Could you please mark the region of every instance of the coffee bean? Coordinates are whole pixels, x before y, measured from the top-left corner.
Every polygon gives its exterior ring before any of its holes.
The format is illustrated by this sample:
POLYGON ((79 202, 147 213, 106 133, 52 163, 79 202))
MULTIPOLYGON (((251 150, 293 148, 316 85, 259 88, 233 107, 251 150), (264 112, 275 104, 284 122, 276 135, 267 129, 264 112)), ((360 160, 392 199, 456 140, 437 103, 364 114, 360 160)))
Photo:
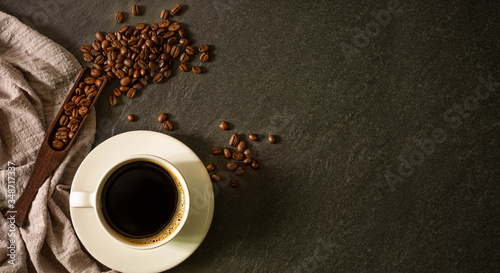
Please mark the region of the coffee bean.
POLYGON ((88 107, 87 107, 81 106, 83 107, 80 107, 78 111, 79 115, 84 116, 88 113, 88 107))
POLYGON ((243 160, 243 164, 249 166, 247 165, 251 165, 252 161, 252 159, 250 158, 246 158, 243 160))
POLYGON ((157 84, 161 82, 162 82, 162 81, 164 77, 164 75, 160 73, 158 74, 153 78, 153 82, 157 84))
POLYGON ((192 71, 196 74, 200 74, 202 71, 201 67, 197 66, 193 66, 192 69, 192 71))
POLYGON ((187 36, 186 30, 183 28, 181 28, 177 30, 178 34, 181 38, 186 38, 187 36))
POLYGON ((232 157, 234 160, 241 161, 244 159, 244 154, 240 152, 236 152, 232 154, 232 157))
POLYGON ((115 18, 116 22, 118 23, 122 23, 123 19, 123 13, 119 11, 117 13, 116 11, 115 18))
POLYGON ((229 145, 235 147, 238 145, 239 141, 239 135, 235 133, 231 136, 231 137, 229 141, 229 145))
POLYGON ((238 164, 235 162, 231 162, 227 164, 226 165, 226 169, 230 171, 233 171, 238 168, 238 164))
MULTIPOLYGON (((148 81, 144 78, 140 78, 139 81, 143 86, 148 85, 148 81)), ((142 68, 141 70, 141 76, 142 74, 142 68)))
POLYGON ((212 174, 211 177, 211 178, 214 182, 218 182, 222 179, 221 178, 220 176, 216 174, 212 174))
POLYGON ((182 55, 180 57, 180 61, 183 63, 185 63, 189 61, 189 57, 186 53, 182 53, 182 55))
POLYGON ((257 141, 258 140, 258 136, 257 135, 252 133, 253 134, 249 134, 248 139, 249 137, 249 140, 253 141, 257 141))
POLYGON ((172 75, 172 71, 173 70, 169 69, 165 71, 164 74, 165 77, 168 78, 172 75))
POLYGON ((70 128, 71 131, 76 132, 78 130, 79 124, 75 123, 74 123, 72 124, 71 124, 69 128, 70 128))
POLYGON ((242 140, 238 143, 237 147, 237 151, 239 152, 243 152, 245 150, 246 146, 244 141, 242 140))
POLYGON ((259 169, 260 165, 259 164, 256 160, 253 160, 251 166, 254 170, 255 170, 259 169))
POLYGON ((127 97, 131 99, 135 97, 137 90, 134 88, 130 88, 127 93, 127 97))
POLYGON ((223 120, 219 126, 220 129, 223 130, 227 130, 229 129, 229 125, 224 121, 223 120))
POLYGON ((95 78, 93 77, 86 77, 84 80, 85 84, 86 84, 90 85, 95 83, 95 78))
POLYGON ((91 46, 87 45, 82 45, 80 49, 81 49, 81 51, 85 53, 89 53, 91 50, 92 49, 91 46))
POLYGON ((52 143, 53 148, 58 149, 56 150, 60 150, 64 147, 64 143, 62 141, 58 140, 54 140, 52 143))
POLYGON ((162 123, 167 120, 168 117, 166 113, 161 113, 158 117, 157 119, 159 123, 162 123))
POLYGON ((176 30, 180 29, 180 24, 177 22, 173 22, 175 23, 170 24, 168 28, 169 31, 178 31, 176 30))
POLYGON ((276 139, 274 135, 269 135, 268 137, 268 141, 272 144, 276 143, 276 139))
POLYGON ((105 36, 103 32, 96 32, 95 37, 95 38, 101 42, 105 40, 105 36))
POLYGON ((126 76, 127 77, 123 77, 120 81, 120 85, 124 86, 128 86, 129 85, 131 81, 130 77, 126 76))
POLYGON ((140 83, 136 83, 131 87, 137 90, 138 91, 140 91, 143 87, 144 86, 140 83))
POLYGON ((219 155, 223 153, 223 152, 222 148, 216 147, 214 148, 212 148, 212 154, 215 155, 219 155))
POLYGON ((71 101, 69 102, 64 105, 64 110, 67 111, 72 111, 75 106, 75 103, 71 101))
POLYGON ((181 5, 178 4, 172 8, 170 12, 171 15, 174 16, 180 13, 181 9, 182 9, 181 5))
POLYGON ((102 86, 103 82, 103 80, 99 78, 100 79, 96 79, 94 83, 98 88, 102 86))
POLYGON ((211 163, 207 165, 206 168, 208 172, 213 172, 215 169, 215 165, 212 163, 211 163))
POLYGON ((183 72, 187 72, 189 69, 187 64, 185 63, 181 63, 179 67, 179 69, 183 72))
POLYGON ((94 58, 93 56, 87 53, 85 53, 83 57, 85 62, 92 62, 94 58))
POLYGON ((174 58, 175 58, 179 55, 180 51, 179 47, 175 45, 173 46, 172 47, 170 51, 170 55, 174 58))
POLYGON ((200 46, 198 50, 202 53, 210 51, 209 50, 209 49, 208 45, 204 45, 200 46))
POLYGON ((71 139, 73 139, 74 135, 74 132, 72 131, 71 130, 68 134, 68 138, 71 139))
POLYGON ((68 133, 65 131, 57 131, 55 135, 55 138, 59 140, 66 139, 64 138, 68 138, 68 133))
POLYGON ((238 167, 235 171, 235 172, 237 176, 240 176, 244 175, 245 171, 244 167, 240 167, 242 166, 238 167))
POLYGON ((102 74, 103 73, 99 70, 95 69, 91 69, 90 74, 93 77, 97 78, 101 76, 102 74))
POLYGON ((243 151, 245 152, 243 152, 246 158, 253 158, 253 151, 252 153, 251 149, 248 148, 243 151))
POLYGON ((179 40, 179 44, 183 45, 184 46, 188 46, 190 44, 190 40, 186 38, 182 38, 179 40))
POLYGON ((168 16, 168 11, 166 10, 162 10, 162 13, 161 11, 160 17, 162 20, 166 20, 168 16))
POLYGON ((129 122, 133 122, 135 119, 133 115, 132 114, 128 114, 127 118, 129 122))
POLYGON ((172 37, 168 38, 167 43, 173 45, 173 44, 177 44, 179 40, 178 38, 174 36, 175 37, 172 37))
POLYGON ((209 56, 207 52, 205 52, 201 54, 200 57, 200 61, 205 62, 207 62, 209 60, 209 56))
POLYGON ((140 9, 138 5, 133 5, 132 8, 132 13, 134 16, 138 16, 140 13, 140 9))
POLYGON ((108 101, 110 105, 116 105, 117 103, 117 101, 116 96, 112 95, 110 95, 108 101))
POLYGON ((170 21, 165 19, 159 23, 158 24, 159 27, 162 28, 166 28, 170 25, 170 21))
POLYGON ((223 148, 223 153, 225 158, 228 159, 230 159, 232 155, 231 150, 227 148, 225 148, 224 150, 223 148))
POLYGON ((83 99, 79 102, 80 107, 81 106, 87 107, 91 105, 92 101, 89 99, 85 98, 83 99))
POLYGON ((168 121, 164 121, 163 124, 164 129, 168 131, 172 131, 173 129, 173 125, 170 121, 166 120, 168 121))
POLYGON ((129 26, 124 26, 119 30, 120 31, 118 32, 123 34, 127 32, 128 29, 129 31, 129 26))
POLYGON ((232 187, 236 187, 235 188, 239 186, 239 182, 236 180, 231 180, 231 183, 230 183, 232 187))
POLYGON ((194 55, 195 54, 195 50, 194 47, 190 46, 187 46, 186 49, 186 53, 190 55, 194 55))

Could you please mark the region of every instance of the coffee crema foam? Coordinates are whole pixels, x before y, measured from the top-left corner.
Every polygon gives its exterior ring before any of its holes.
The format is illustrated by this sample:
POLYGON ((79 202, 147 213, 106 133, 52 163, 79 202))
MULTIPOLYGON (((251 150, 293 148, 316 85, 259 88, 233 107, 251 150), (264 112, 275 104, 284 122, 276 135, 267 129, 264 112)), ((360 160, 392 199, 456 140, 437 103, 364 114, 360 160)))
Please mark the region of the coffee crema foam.
MULTIPOLYGON (((99 216, 108 229, 113 235, 126 243, 131 244, 138 246, 146 246, 158 243, 166 239, 174 233, 179 227, 183 222, 183 218, 185 217, 186 209, 186 193, 180 181, 176 175, 169 171, 169 168, 157 162, 152 161, 143 159, 143 161, 149 161, 162 167, 169 173, 173 180, 178 194, 178 201, 176 205, 176 208, 170 220, 166 226, 154 235, 142 238, 133 238, 125 236, 119 233, 111 227, 102 214, 99 216)), ((99 209, 102 211, 102 208, 99 209)))

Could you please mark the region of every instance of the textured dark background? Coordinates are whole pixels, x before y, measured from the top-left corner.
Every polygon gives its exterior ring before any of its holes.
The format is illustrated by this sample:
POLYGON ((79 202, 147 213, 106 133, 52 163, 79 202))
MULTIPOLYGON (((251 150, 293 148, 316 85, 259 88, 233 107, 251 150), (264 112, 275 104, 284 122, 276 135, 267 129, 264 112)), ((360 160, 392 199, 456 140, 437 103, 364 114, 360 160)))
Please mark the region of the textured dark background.
POLYGON ((500 84, 491 84, 491 91, 481 84, 481 76, 492 83, 500 80, 500 5, 498 1, 366 1, 261 1, 239 0, 191 1, 106 1, 21 0, 0 2, 0 10, 11 14, 68 49, 83 63, 80 45, 90 44, 96 31, 117 31, 120 26, 114 22, 114 12, 125 11, 125 24, 158 22, 160 11, 180 3, 185 9, 176 19, 185 25, 196 45, 211 45, 211 61, 203 65, 206 73, 199 75, 177 72, 173 78, 159 85, 149 85, 133 101, 121 96, 117 107, 108 106, 107 98, 113 89, 108 85, 96 107, 98 124, 95 146, 113 135, 132 130, 143 129, 165 132, 155 120, 159 113, 168 112, 176 130, 168 133, 187 144, 205 163, 214 162, 222 170, 223 159, 209 154, 213 146, 227 146, 228 137, 234 132, 243 134, 256 133, 263 138, 268 134, 277 134, 280 143, 272 145, 263 140, 251 145, 262 166, 259 171, 248 170, 237 189, 227 185, 230 173, 219 171, 224 180, 215 186, 215 215, 208 236, 196 252, 172 272, 498 272, 500 268, 499 174, 500 168, 500 84), (383 10, 395 12, 385 26, 375 25, 373 14, 383 10), (416 141, 433 138, 434 148, 427 142, 427 155, 419 150, 416 141), (141 17, 131 17, 130 6, 137 2, 144 10, 141 17), (229 121, 234 129, 228 132, 219 131, 217 125, 223 120, 229 121), (129 123, 125 117, 130 113, 137 115, 137 122, 129 123))

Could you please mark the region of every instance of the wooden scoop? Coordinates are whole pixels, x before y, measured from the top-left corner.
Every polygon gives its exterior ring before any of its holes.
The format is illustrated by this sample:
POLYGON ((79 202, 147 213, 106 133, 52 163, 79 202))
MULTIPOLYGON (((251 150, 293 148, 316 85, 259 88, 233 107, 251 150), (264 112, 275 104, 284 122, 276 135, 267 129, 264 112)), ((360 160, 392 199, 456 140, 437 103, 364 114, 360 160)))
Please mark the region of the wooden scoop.
MULTIPOLYGON (((5 214, 6 217, 14 217, 16 225, 23 227, 26 218, 28 214, 30 206, 39 188, 49 176, 55 168, 59 165, 77 137, 79 132, 89 113, 107 82, 105 77, 98 78, 101 82, 97 88, 96 84, 97 93, 89 95, 93 97, 90 105, 86 106, 89 109, 80 121, 77 129, 73 131, 72 138, 68 138, 65 144, 60 149, 54 148, 63 142, 53 142, 57 139, 56 134, 59 128, 64 127, 70 128, 67 125, 61 126, 61 116, 65 114, 65 107, 67 103, 72 101, 72 97, 76 94, 75 92, 80 83, 90 79, 90 68, 85 68, 80 74, 63 104, 50 128, 47 133, 40 147, 34 167, 29 180, 22 194, 17 200, 14 208, 10 208, 5 214)), ((89 96, 85 93, 87 100, 89 96)))

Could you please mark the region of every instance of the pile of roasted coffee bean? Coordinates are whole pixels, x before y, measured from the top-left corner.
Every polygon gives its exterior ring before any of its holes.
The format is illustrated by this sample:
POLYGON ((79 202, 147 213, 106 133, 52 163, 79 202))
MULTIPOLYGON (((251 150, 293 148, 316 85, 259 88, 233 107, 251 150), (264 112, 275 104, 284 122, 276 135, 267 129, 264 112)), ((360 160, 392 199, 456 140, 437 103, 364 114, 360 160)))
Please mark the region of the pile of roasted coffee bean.
MULTIPOLYGON (((224 148, 218 147, 212 148, 211 153, 214 155, 223 155, 225 159, 233 160, 225 165, 225 169, 233 173, 237 176, 243 176, 246 171, 245 166, 249 166, 256 171, 260 168, 259 162, 255 159, 254 154, 245 141, 246 140, 241 139, 239 134, 233 133, 229 140, 229 147, 224 148), (236 147, 236 151, 232 150, 236 147)), ((215 173, 216 166, 213 162, 205 166, 210 175, 212 181, 217 182, 221 181, 221 176, 215 173)), ((225 131, 230 129, 228 123, 224 121, 219 126, 220 129, 225 131)), ((258 141, 259 139, 257 135, 252 133, 247 136, 250 141, 258 141)), ((276 138, 272 135, 268 135, 268 141, 272 144, 276 143, 276 138)), ((238 187, 240 182, 232 178, 230 185, 234 187, 238 187)))
MULTIPOLYGON (((176 64, 174 60, 179 59, 179 69, 184 72, 190 71, 188 63, 190 59, 197 51, 201 53, 199 58, 200 62, 207 62, 209 58, 209 45, 201 45, 197 50, 191 44, 186 31, 179 22, 168 20, 169 13, 166 9, 160 12, 161 22, 151 24, 139 23, 134 26, 123 26, 119 31, 112 33, 97 32, 92 45, 81 45, 81 51, 85 62, 93 62, 91 73, 97 77, 103 75, 110 80, 116 78, 120 80, 120 86, 114 89, 108 100, 110 105, 117 105, 117 98, 125 91, 128 98, 134 98, 143 87, 151 82, 160 84, 164 79, 172 77, 172 70, 176 64)), ((177 5, 169 11, 171 16, 179 14, 182 9, 182 5, 177 5)), ((196 74, 202 73, 203 69, 196 65, 191 67, 191 71, 196 74)), ((140 15, 140 7, 135 4, 132 8, 132 15, 140 15)), ((123 21, 123 15, 120 11, 114 17, 119 24, 123 21)))
POLYGON ((82 77, 82 80, 76 84, 76 89, 74 86, 70 94, 70 100, 63 105, 63 113, 58 118, 58 125, 53 137, 52 147, 58 150, 62 150, 75 135, 84 119, 85 119, 93 102, 97 96, 101 87, 105 83, 106 79, 98 77, 101 75, 91 75, 90 76, 82 77))

